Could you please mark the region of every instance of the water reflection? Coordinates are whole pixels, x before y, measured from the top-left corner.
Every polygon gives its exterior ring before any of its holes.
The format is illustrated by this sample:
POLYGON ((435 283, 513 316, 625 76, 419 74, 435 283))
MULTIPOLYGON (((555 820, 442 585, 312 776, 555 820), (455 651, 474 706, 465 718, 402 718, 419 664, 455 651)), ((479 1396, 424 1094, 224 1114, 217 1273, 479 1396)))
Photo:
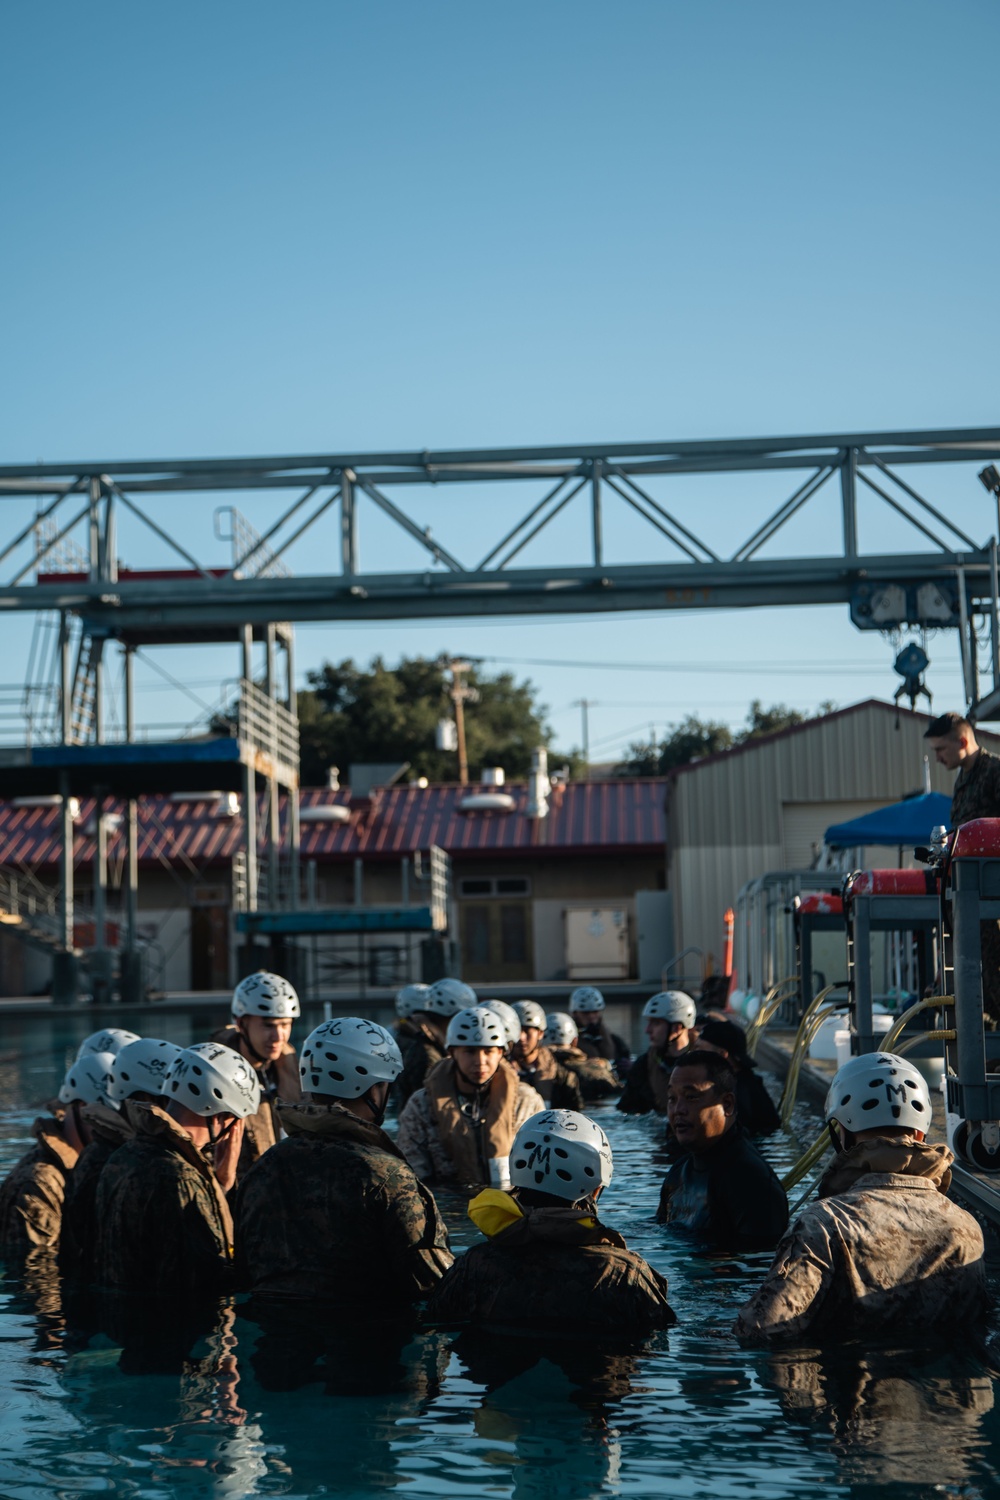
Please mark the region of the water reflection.
MULTIPOLYGON (((0 1497, 4 1500, 72 1500, 97 1493, 136 1500, 255 1495, 366 1500, 373 1495, 578 1498, 615 1494, 634 1500, 675 1496, 799 1500, 812 1493, 847 1497, 990 1496, 1000 1493, 1000 1420, 994 1401, 994 1375, 974 1351, 915 1349, 746 1351, 729 1335, 735 1309, 759 1281, 770 1255, 706 1256, 653 1221, 665 1164, 660 1121, 621 1116, 604 1106, 597 1111, 615 1150, 616 1175, 602 1205, 603 1214, 668 1281, 680 1324, 650 1344, 613 1349, 423 1332, 411 1325, 388 1328, 292 1313, 246 1299, 198 1308, 131 1307, 66 1292, 50 1255, 7 1270, 0 1281, 0 1497)), ((91 1019, 19 1021, 0 1056, 0 1171, 23 1153, 36 1106, 50 1096, 91 1019)), ((463 1197, 441 1200, 457 1249, 476 1241, 463 1197)), ((157 1018, 158 1031, 181 1043, 200 1038, 206 1022, 194 1016, 157 1018)), ((780 1172, 800 1154, 797 1142, 784 1136, 764 1142, 765 1153, 780 1172)), ((815 1121, 800 1107, 796 1122, 805 1140, 815 1133, 815 1121)), ((122 1024, 142 1031, 142 1018, 123 1015, 122 1024)))

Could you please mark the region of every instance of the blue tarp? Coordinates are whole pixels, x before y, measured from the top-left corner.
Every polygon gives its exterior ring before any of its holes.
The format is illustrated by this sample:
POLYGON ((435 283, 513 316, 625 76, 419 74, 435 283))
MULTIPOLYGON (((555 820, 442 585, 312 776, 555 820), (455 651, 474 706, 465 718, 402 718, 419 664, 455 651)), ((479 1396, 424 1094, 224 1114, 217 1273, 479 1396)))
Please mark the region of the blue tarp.
POLYGON ((932 829, 938 825, 950 826, 951 799, 943 794, 931 792, 912 797, 844 823, 828 827, 824 836, 826 844, 831 847, 853 847, 879 845, 898 847, 915 847, 929 844, 932 829))

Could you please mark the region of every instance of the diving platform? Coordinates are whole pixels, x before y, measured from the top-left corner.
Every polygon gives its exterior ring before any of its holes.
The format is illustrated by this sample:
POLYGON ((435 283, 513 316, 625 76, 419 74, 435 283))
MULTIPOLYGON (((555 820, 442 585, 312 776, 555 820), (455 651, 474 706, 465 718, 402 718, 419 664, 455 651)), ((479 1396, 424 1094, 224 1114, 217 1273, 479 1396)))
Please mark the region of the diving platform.
POLYGON ((247 766, 257 769, 257 754, 254 747, 232 736, 200 741, 142 742, 63 744, 0 749, 0 769, 5 795, 10 798, 56 794, 84 797, 100 792, 109 797, 128 798, 163 792, 202 790, 240 791, 247 766))

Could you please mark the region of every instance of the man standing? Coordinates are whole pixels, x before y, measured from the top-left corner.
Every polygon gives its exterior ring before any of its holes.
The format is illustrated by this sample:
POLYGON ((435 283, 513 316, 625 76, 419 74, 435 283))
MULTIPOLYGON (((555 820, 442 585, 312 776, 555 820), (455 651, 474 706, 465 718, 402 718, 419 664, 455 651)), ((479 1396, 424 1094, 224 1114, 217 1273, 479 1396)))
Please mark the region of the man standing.
POLYGON ((549 1107, 582 1111, 583 1101, 580 1084, 575 1073, 556 1060, 551 1051, 542 1041, 547 1025, 546 1013, 536 1001, 527 1000, 515 1002, 514 1009, 521 1024, 521 1035, 511 1052, 511 1062, 518 1070, 521 1081, 535 1089, 549 1107))
MULTIPOLYGON (((949 712, 932 721, 928 726, 924 736, 933 750, 937 762, 946 769, 958 771, 952 795, 951 826, 956 829, 963 824, 981 818, 1000 818, 1000 758, 979 746, 971 723, 957 713, 949 712)), ((995 920, 981 922, 980 928, 984 1009, 996 1020, 1000 1020, 1000 926, 995 920)))
POLYGON ((673 1227, 684 1229, 722 1250, 750 1250, 774 1247, 788 1225, 787 1197, 774 1172, 747 1137, 736 1117, 736 1081, 728 1061, 717 1053, 692 1051, 673 1068, 668 1087, 668 1122, 679 1147, 688 1153, 670 1168, 663 1185, 657 1219, 673 1227))
POLYGON ((300 1066, 305 1093, 302 1103, 280 1106, 287 1135, 242 1181, 237 1200, 239 1255, 243 1276, 256 1296, 297 1303, 305 1307, 339 1304, 350 1315, 370 1319, 376 1306, 381 1317, 407 1308, 438 1281, 453 1260, 433 1196, 418 1180, 394 1142, 381 1130, 390 1088, 403 1069, 399 1048, 387 1029, 362 1018, 350 1017, 323 1022, 305 1041, 300 1066))
POLYGON ((668 1081, 672 1070, 680 1058, 689 1051, 698 1038, 695 1030, 696 1006, 690 996, 680 991, 665 991, 654 996, 645 1004, 642 1015, 649 1044, 648 1050, 636 1059, 629 1071, 623 1093, 617 1104, 618 1111, 631 1114, 667 1113, 668 1081))
POLYGON ((579 986, 573 990, 569 998, 569 1009, 578 1028, 578 1046, 588 1057, 603 1059, 610 1062, 620 1077, 624 1077, 631 1063, 631 1056, 628 1046, 622 1037, 610 1031, 605 1022, 606 1003, 601 992, 593 986, 579 986))
POLYGON ((807 1207, 782 1240, 765 1282, 740 1312, 734 1332, 746 1342, 812 1342, 823 1336, 863 1339, 916 1328, 924 1336, 980 1322, 987 1307, 983 1234, 975 1218, 946 1198, 953 1154, 943 1145, 929 1146, 923 1138, 931 1120, 931 1101, 926 1082, 909 1061, 892 1054, 869 1054, 852 1059, 837 1072, 828 1093, 825 1112, 837 1154, 818 1185, 819 1201, 807 1207))
POLYGON ((487 1189, 471 1202, 468 1215, 488 1239, 463 1254, 435 1290, 428 1305, 429 1319, 446 1324, 470 1324, 550 1334, 582 1333, 586 1339, 611 1335, 635 1338, 677 1321, 668 1301, 666 1281, 597 1217, 597 1198, 613 1176, 611 1148, 601 1127, 578 1112, 556 1109, 537 1113, 519 1128, 512 1147, 510 1192, 487 1189))
POLYGON ((242 980, 235 989, 231 1009, 233 1023, 212 1035, 211 1042, 230 1047, 246 1060, 257 1074, 261 1096, 260 1107, 245 1123, 238 1173, 239 1180, 281 1136, 275 1101, 295 1102, 301 1095, 296 1054, 290 1043, 291 1023, 300 1016, 300 1004, 294 987, 281 975, 259 970, 242 980))
POLYGON ((225 1195, 234 1187, 244 1120, 256 1112, 261 1100, 257 1074, 247 1061, 228 1047, 204 1042, 181 1051, 165 1077, 162 1105, 137 1104, 131 1112, 136 1135, 111 1155, 99 1178, 96 1209, 97 1241, 95 1264, 97 1278, 105 1288, 146 1298, 170 1298, 181 1306, 186 1299, 210 1298, 233 1288, 233 1223, 225 1195))

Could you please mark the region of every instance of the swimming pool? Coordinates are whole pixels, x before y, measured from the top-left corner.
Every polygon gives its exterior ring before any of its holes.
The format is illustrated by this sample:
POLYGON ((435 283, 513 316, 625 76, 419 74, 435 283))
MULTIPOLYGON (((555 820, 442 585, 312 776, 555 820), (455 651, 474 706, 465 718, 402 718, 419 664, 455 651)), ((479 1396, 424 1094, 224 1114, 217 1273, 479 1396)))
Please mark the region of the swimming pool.
MULTIPOLYGON (((523 1341, 468 1340, 433 1332, 415 1336, 399 1350, 375 1350, 374 1375, 362 1351, 330 1344, 324 1365, 284 1367, 241 1301, 200 1340, 182 1371, 140 1365, 105 1334, 88 1331, 50 1286, 25 1287, 9 1274, 0 1284, 0 1500, 69 1500, 96 1495, 145 1500, 256 1495, 308 1500, 315 1496, 500 1497, 711 1497, 715 1500, 798 1500, 810 1496, 1000 1496, 1000 1434, 991 1373, 976 1355, 961 1348, 929 1353, 916 1346, 836 1353, 807 1349, 774 1355, 741 1349, 728 1334, 736 1308, 755 1286, 770 1255, 705 1258, 652 1221, 664 1169, 661 1123, 594 1108, 613 1145, 616 1175, 602 1202, 602 1216, 668 1278, 679 1325, 641 1348, 591 1360, 583 1350, 541 1350, 523 1341)), ((0 1163, 3 1171, 30 1145, 29 1127, 41 1102, 52 1097, 77 1043, 96 1023, 85 1015, 5 1022, 0 1057, 0 1163)), ((209 1030, 197 1015, 123 1015, 115 1023, 188 1043, 209 1030)), ((460 1205, 442 1198, 456 1249, 477 1238, 460 1205)), ((796 1142, 782 1138, 765 1146, 779 1170, 798 1156, 796 1142)), ((797 1113, 803 1144, 815 1135, 816 1119, 804 1107, 797 1113)))

